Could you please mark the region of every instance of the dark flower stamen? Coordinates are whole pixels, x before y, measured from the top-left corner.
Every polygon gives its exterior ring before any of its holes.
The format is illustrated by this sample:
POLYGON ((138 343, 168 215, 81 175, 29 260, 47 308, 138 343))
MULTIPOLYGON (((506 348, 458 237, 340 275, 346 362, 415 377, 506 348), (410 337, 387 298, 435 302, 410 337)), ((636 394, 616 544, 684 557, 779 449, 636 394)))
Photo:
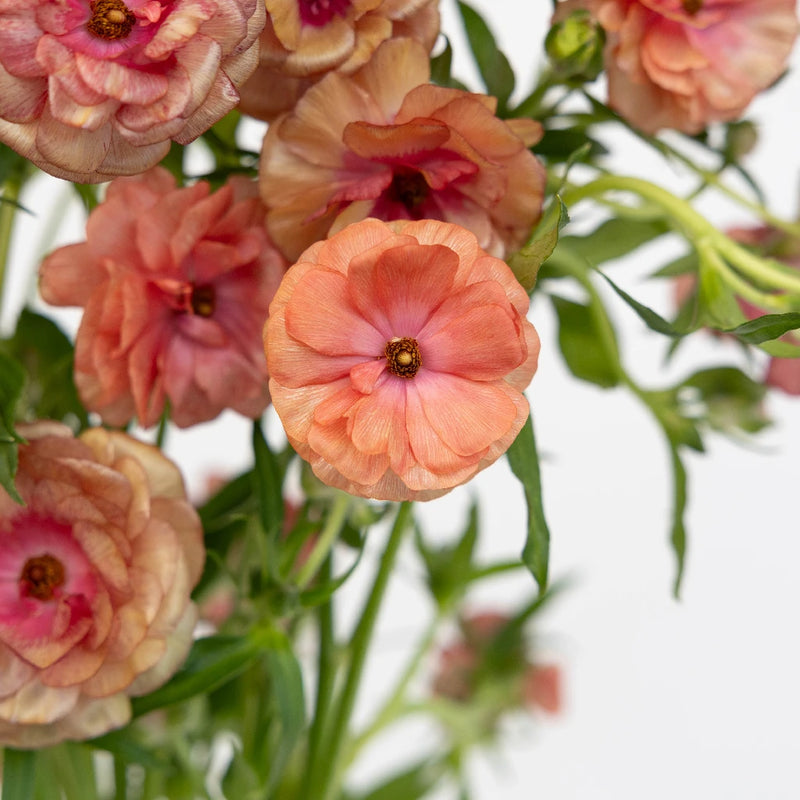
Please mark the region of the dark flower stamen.
POLYGON ((384 353, 388 363, 389 372, 399 377, 406 378, 413 378, 421 367, 422 359, 418 343, 415 339, 407 337, 396 337, 387 342, 384 353))
POLYGON ((131 32, 136 22, 136 17, 121 0, 97 0, 91 4, 92 15, 86 26, 92 35, 111 41, 126 38, 131 32))
POLYGON ((388 196, 392 201, 401 203, 411 212, 428 198, 430 188, 424 176, 418 172, 396 172, 393 176, 391 184, 388 190, 388 196))
POLYGON ((24 594, 42 601, 50 601, 54 595, 54 590, 63 584, 65 580, 65 573, 63 565, 57 558, 48 553, 28 559, 23 567, 19 580, 24 594))
POLYGON ((215 291, 213 285, 205 284, 207 285, 193 286, 190 301, 192 312, 195 314, 206 318, 211 317, 215 309, 215 291))

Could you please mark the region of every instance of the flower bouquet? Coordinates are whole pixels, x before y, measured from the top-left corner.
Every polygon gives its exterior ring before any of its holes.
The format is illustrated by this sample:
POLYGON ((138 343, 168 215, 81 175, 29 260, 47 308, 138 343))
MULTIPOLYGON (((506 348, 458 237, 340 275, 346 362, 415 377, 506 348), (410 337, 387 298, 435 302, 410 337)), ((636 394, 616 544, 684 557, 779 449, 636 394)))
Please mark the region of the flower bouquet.
POLYGON ((512 733, 535 748, 563 709, 565 651, 541 635, 541 618, 587 589, 549 558, 572 533, 545 515, 561 449, 542 422, 561 414, 576 430, 587 462, 603 446, 573 420, 570 395, 620 405, 611 447, 629 447, 641 411, 656 448, 618 484, 614 471, 566 480, 568 501, 613 554, 615 517, 599 514, 593 491, 629 506, 648 490, 651 461, 668 486, 639 536, 669 539, 672 594, 680 596, 686 564, 691 457, 722 437, 751 444, 770 426, 768 395, 800 395, 800 223, 771 209, 751 162, 763 133, 746 115, 758 94, 769 104, 785 77, 798 29, 795 0, 540 0, 535 10, 438 0, 3 0, 0 9, 0 288, 5 284, 0 351, 0 731, 2 800, 256 800, 406 800, 497 796, 475 770, 482 753, 504 753, 512 733), (521 17, 526 26, 527 63, 507 57, 495 32, 511 30, 521 17), (537 411, 549 380, 561 381, 552 417, 537 411), (378 624, 394 594, 393 641, 378 624), (633 354, 649 347, 643 375, 633 354))

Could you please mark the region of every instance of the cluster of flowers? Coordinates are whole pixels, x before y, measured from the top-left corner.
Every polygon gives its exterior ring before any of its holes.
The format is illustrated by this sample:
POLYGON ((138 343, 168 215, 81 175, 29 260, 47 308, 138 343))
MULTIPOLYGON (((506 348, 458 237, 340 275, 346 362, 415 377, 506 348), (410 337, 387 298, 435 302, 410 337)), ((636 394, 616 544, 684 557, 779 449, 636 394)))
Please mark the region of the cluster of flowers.
MULTIPOLYGON (((546 170, 529 149, 541 136, 541 125, 529 119, 500 120, 493 98, 430 83, 429 54, 438 33, 437 0, 8 0, 0 4, 0 140, 55 176, 81 182, 114 181, 89 217, 85 242, 56 250, 41 265, 41 296, 51 304, 84 307, 75 353, 75 381, 84 405, 109 425, 155 425, 166 411, 179 427, 207 421, 228 407, 255 419, 272 400, 293 446, 324 482, 358 495, 389 500, 428 499, 441 495, 495 461, 511 445, 529 413, 524 391, 536 370, 540 340, 526 316, 530 299, 502 259, 522 245, 542 213, 546 170), (269 121, 256 182, 237 177, 213 193, 204 181, 181 187, 159 163, 175 142, 189 143, 241 102, 245 112, 269 121)), ((167 678, 188 648, 195 614, 188 598, 202 567, 201 531, 173 464, 127 436, 93 428, 76 440, 62 427, 42 422, 24 430, 17 483, 25 507, 0 494, 0 743, 27 746, 95 735, 127 721, 130 696, 149 691, 167 678)), ((579 6, 605 29, 610 103, 646 131, 668 126, 693 133, 712 120, 731 119, 782 71, 797 30, 792 0, 566 0, 556 18, 579 6)))

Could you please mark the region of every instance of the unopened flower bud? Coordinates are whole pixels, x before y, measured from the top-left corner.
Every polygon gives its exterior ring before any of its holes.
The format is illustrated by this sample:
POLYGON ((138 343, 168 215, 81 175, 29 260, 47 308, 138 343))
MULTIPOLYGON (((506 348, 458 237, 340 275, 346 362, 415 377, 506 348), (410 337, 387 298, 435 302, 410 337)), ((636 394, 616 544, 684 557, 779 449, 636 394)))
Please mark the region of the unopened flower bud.
POLYGON ((584 82, 593 81, 603 69, 603 50, 605 42, 605 33, 585 9, 577 9, 565 19, 553 24, 545 40, 545 48, 555 73, 559 78, 572 82, 584 82))

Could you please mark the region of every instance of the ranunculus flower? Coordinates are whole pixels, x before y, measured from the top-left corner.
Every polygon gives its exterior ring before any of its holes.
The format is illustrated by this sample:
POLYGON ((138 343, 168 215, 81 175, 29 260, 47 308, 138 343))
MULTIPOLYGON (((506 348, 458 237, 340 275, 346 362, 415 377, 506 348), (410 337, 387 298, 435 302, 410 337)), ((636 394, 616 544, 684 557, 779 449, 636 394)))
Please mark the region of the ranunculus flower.
POLYGON ((16 486, 26 505, 18 505, 0 488, 0 745, 27 748, 42 747, 67 739, 91 738, 126 724, 130 717, 130 697, 145 694, 160 686, 174 673, 191 646, 196 610, 189 596, 202 571, 204 557, 201 522, 186 498, 180 472, 159 450, 122 434, 94 427, 76 438, 60 423, 41 422, 17 427, 28 443, 20 447, 16 486))
POLYGON ((439 33, 438 0, 294 0, 266 0, 267 22, 262 34, 259 66, 242 88, 242 110, 249 115, 269 122, 282 112, 292 109, 304 92, 329 72, 336 70, 348 75, 367 62, 379 44, 391 37, 406 36, 419 40, 429 53, 439 33))
POLYGON ((168 398, 171 418, 181 428, 212 419, 227 407, 251 417, 258 417, 269 403, 266 368, 260 334, 269 305, 287 264, 271 244, 263 225, 263 210, 253 181, 236 178, 212 194, 206 182, 176 189, 174 178, 160 166, 137 178, 120 178, 110 184, 105 201, 92 210, 87 225, 87 242, 60 247, 43 261, 40 274, 41 296, 50 304, 84 306, 84 314, 76 337, 75 381, 84 405, 112 425, 123 425, 137 415, 140 425, 149 426, 158 422, 168 398))
POLYGON ((494 114, 496 101, 491 97, 430 85, 428 56, 422 45, 405 38, 382 43, 369 62, 350 77, 332 73, 306 92, 292 113, 278 119, 267 130, 260 165, 260 189, 268 209, 267 224, 274 241, 290 259, 296 259, 306 247, 356 221, 370 216, 382 219, 445 219, 473 230, 482 248, 499 257, 522 244, 541 213, 545 176, 544 168, 527 147, 537 140, 542 129, 534 120, 499 120, 494 114))
POLYGON ((172 140, 186 145, 238 104, 238 88, 255 69, 258 57, 257 38, 264 25, 265 11, 262 0, 6 0, 0 3, 0 139, 49 173, 72 181, 99 182, 115 176, 136 174, 153 166, 166 155, 172 140))
POLYGON ((496 612, 484 612, 459 619, 460 637, 441 650, 433 682, 434 694, 457 703, 468 703, 476 700, 484 684, 501 684, 505 692, 501 694, 492 692, 487 697, 487 702, 500 706, 495 712, 523 706, 531 710, 539 708, 550 713, 557 713, 561 707, 561 672, 559 666, 530 663, 521 630, 515 629, 512 636, 501 640, 511 619, 508 615, 496 612))
POLYGON ((526 314, 530 300, 505 263, 483 252, 471 231, 437 220, 385 222, 368 218, 309 248, 287 273, 271 305, 265 333, 272 399, 292 445, 323 482, 357 495, 389 500, 428 499, 442 495, 495 461, 512 443, 528 416, 528 404, 522 393, 536 370, 540 341, 526 314))
POLYGON ((576 7, 588 8, 607 32, 606 58, 609 104, 631 123, 649 134, 668 127, 695 134, 711 122, 732 120, 740 116, 755 95, 773 83, 784 70, 797 33, 796 0, 566 0, 561 11, 576 7))

